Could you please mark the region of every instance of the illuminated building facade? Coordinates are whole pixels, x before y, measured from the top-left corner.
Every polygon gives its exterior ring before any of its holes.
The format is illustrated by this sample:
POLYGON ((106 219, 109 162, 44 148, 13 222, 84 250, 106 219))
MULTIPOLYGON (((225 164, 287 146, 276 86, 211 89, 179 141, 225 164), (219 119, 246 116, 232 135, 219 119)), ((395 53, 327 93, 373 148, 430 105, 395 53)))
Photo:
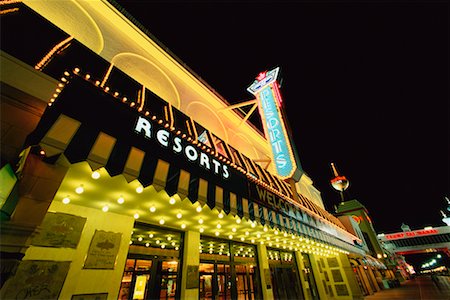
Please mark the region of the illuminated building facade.
POLYGON ((352 233, 359 237, 365 250, 366 254, 363 256, 356 254, 350 254, 349 257, 358 282, 364 295, 371 295, 383 289, 390 287, 389 283, 399 279, 404 280, 405 278, 396 269, 397 264, 392 258, 393 253, 389 249, 385 249, 378 239, 373 224, 366 207, 357 200, 353 199, 345 202, 341 202, 337 209, 336 215, 348 229, 352 233))
MULTIPOLYGON (((75 299, 91 296, 105 299, 250 299, 354 299, 362 296, 347 255, 365 255, 360 237, 348 231, 342 222, 324 209, 320 194, 302 171, 283 126, 284 121, 276 79, 254 90, 260 112, 268 123, 277 121, 277 126, 266 129, 265 135, 246 121, 246 117, 232 109, 229 104, 113 2, 103 1, 1 1, 2 41, 1 47, 2 85, 2 180, 5 184, 1 194, 2 237, 1 242, 2 299, 25 297, 75 299)), ((265 76, 258 77, 256 83, 261 83, 274 70, 269 70, 265 76)))

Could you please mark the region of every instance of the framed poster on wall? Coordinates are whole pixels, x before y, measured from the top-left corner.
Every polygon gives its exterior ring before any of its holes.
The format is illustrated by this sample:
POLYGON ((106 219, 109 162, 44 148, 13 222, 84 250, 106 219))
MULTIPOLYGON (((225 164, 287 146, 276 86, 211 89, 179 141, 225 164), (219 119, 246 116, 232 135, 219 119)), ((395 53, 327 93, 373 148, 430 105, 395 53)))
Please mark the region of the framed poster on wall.
POLYGON ((19 265, 15 275, 8 279, 5 283, 0 292, 0 299, 58 299, 66 277, 70 267, 70 261, 51 261, 29 260, 23 260, 19 265))
POLYGON ((114 269, 117 256, 119 249, 122 233, 109 232, 101 230, 96 230, 91 241, 86 258, 84 265, 84 269, 114 269))
POLYGON ((74 215, 63 213, 47 212, 41 225, 41 229, 38 233, 32 240, 31 244, 35 246, 62 248, 76 248, 79 242, 84 226, 86 222, 86 218, 74 215))

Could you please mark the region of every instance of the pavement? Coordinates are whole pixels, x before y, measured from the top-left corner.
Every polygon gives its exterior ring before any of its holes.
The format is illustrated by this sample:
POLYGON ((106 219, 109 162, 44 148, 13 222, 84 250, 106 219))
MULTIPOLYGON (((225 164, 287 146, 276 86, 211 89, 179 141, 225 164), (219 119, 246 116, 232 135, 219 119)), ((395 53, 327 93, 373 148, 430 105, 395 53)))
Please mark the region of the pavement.
POLYGON ((365 296, 363 300, 450 300, 450 276, 437 276, 438 280, 435 284, 429 275, 422 275, 424 276, 419 276, 413 279, 402 282, 400 286, 388 289, 381 290, 373 295, 365 296))

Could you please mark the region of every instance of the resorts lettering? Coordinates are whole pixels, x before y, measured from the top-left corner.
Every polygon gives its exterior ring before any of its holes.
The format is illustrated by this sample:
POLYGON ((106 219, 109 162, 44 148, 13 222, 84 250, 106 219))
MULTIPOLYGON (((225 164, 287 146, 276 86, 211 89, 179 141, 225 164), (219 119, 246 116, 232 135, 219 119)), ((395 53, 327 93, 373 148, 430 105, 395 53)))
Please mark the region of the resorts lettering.
POLYGON ((277 170, 281 176, 288 176, 292 168, 285 138, 283 131, 281 120, 276 107, 275 100, 273 97, 270 87, 267 87, 261 91, 261 104, 264 112, 265 118, 265 122, 266 128, 271 145, 273 155, 277 170))
MULTIPOLYGON (((230 175, 228 170, 228 166, 222 164, 218 161, 214 159, 209 157, 206 153, 199 151, 192 145, 187 145, 183 150, 182 140, 179 136, 171 137, 170 132, 164 129, 158 129, 155 134, 156 140, 162 147, 169 148, 169 142, 172 138, 173 144, 172 149, 175 153, 179 153, 183 152, 186 158, 191 162, 196 162, 202 167, 210 171, 212 170, 216 175, 221 175, 225 179, 229 178, 230 175)), ((149 139, 153 137, 153 129, 151 121, 148 120, 140 116, 136 122, 135 131, 140 134, 144 133, 144 136, 149 139)))

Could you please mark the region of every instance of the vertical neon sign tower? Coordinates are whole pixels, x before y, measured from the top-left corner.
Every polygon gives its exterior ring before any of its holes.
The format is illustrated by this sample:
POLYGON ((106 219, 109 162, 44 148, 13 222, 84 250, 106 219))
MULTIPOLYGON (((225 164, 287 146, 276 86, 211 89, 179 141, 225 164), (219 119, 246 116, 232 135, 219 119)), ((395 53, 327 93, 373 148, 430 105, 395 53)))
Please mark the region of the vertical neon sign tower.
POLYGON ((279 89, 277 78, 279 71, 278 67, 270 71, 266 71, 259 74, 256 79, 247 89, 251 93, 257 98, 259 112, 261 116, 265 135, 271 146, 272 158, 276 168, 276 171, 280 178, 285 179, 291 178, 295 181, 299 180, 302 174, 299 161, 291 143, 291 138, 287 130, 287 125, 284 118, 284 113, 282 109, 282 100, 279 89))

